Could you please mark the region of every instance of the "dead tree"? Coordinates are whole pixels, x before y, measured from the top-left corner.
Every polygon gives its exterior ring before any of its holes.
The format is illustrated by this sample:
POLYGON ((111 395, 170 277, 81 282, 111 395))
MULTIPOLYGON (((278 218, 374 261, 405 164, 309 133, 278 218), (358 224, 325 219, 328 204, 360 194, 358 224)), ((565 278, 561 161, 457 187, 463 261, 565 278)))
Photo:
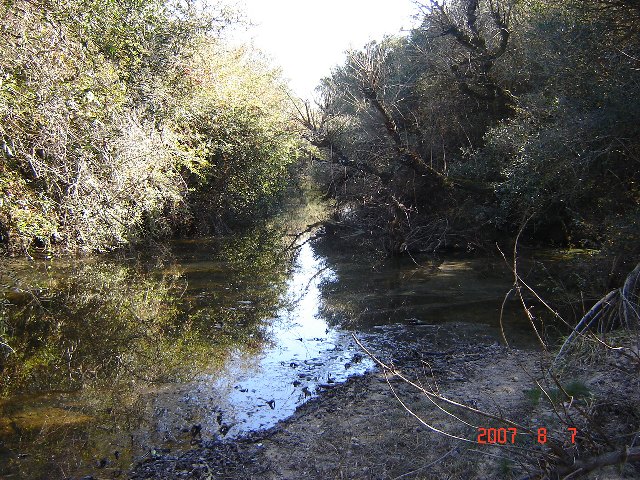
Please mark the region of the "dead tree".
POLYGON ((622 287, 612 290, 594 305, 583 317, 578 323, 560 349, 555 360, 560 358, 577 338, 592 330, 606 332, 618 327, 637 330, 640 326, 640 262, 627 277, 622 287))

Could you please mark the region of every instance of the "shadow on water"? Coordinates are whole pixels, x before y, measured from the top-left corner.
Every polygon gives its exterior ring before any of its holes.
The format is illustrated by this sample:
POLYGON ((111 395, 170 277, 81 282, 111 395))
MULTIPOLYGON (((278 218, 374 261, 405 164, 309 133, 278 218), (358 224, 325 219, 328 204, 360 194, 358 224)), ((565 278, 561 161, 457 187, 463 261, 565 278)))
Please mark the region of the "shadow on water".
POLYGON ((325 252, 322 246, 321 251, 331 259, 329 263, 340 282, 325 284, 323 291, 324 304, 323 313, 333 323, 367 332, 379 332, 390 329, 403 332, 397 340, 409 340, 428 331, 443 333, 436 338, 434 347, 442 349, 453 348, 464 337, 468 343, 475 337, 480 342, 501 342, 500 315, 502 309, 505 332, 510 345, 525 348, 532 346, 532 331, 519 303, 513 300, 502 303, 512 284, 512 273, 501 258, 474 257, 461 255, 441 258, 427 257, 370 259, 353 252, 325 252))
MULTIPOLYGON (((238 238, 179 241, 139 254, 106 258, 6 263, 0 281, 4 294, 0 322, 0 335, 9 347, 0 346, 0 474, 3 478, 56 479, 102 471, 109 477, 123 476, 134 460, 175 449, 182 449, 211 438, 233 438, 244 433, 274 426, 310 397, 372 367, 353 342, 350 332, 355 330, 370 347, 383 356, 410 353, 411 349, 447 350, 462 342, 492 343, 498 340, 497 318, 502 297, 509 288, 508 275, 498 261, 461 259, 374 263, 371 259, 338 254, 321 246, 302 245, 295 255, 283 255, 282 229, 260 227, 238 238)), ((513 332, 524 331, 521 344, 531 343, 528 327, 521 325, 514 307, 506 313, 513 332)))

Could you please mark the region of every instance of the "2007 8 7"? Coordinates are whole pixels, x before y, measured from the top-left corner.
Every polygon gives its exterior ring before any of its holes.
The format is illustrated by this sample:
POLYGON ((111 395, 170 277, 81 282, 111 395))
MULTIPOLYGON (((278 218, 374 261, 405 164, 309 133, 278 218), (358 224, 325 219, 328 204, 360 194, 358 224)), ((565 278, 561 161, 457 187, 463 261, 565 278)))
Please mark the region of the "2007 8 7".
MULTIPOLYGON (((478 427, 477 443, 482 444, 516 444, 517 428, 513 427, 503 428, 494 428, 478 427)), ((547 441, 547 430, 544 426, 537 429, 537 442, 544 445, 547 441)), ((567 430, 571 435, 571 443, 575 443, 577 433, 577 429, 570 426, 567 430)))

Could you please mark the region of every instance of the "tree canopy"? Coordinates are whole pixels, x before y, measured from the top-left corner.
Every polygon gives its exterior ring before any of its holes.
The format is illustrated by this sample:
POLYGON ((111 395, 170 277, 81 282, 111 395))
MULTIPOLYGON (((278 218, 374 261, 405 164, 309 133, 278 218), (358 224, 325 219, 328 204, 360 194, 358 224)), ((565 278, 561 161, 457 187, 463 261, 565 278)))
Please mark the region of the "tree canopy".
POLYGON ((372 245, 392 253, 436 250, 445 247, 474 249, 514 235, 527 217, 531 217, 524 237, 546 244, 604 248, 638 254, 638 172, 640 92, 638 25, 638 2, 606 0, 598 1, 432 0, 421 5, 421 25, 404 37, 389 37, 348 53, 346 63, 337 67, 319 86, 320 100, 317 109, 301 115, 312 143, 321 150, 315 173, 338 203, 337 216, 343 226, 367 237, 372 245))
POLYGON ((253 215, 270 205, 286 183, 287 167, 296 157, 297 135, 287 122, 287 88, 277 71, 261 60, 259 52, 225 46, 221 33, 237 19, 237 14, 215 4, 209 9, 199 8, 200 3, 158 0, 70 1, 36 2, 17 0, 1 5, 0 100, 0 242, 12 252, 57 247, 72 249, 105 250, 145 238, 162 236, 179 231, 215 232, 230 222, 253 215))

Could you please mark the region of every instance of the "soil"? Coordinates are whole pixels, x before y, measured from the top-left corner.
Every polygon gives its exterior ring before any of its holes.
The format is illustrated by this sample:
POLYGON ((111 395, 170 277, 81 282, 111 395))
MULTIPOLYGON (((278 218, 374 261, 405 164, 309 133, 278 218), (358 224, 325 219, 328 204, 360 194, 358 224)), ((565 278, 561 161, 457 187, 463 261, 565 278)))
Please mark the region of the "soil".
MULTIPOLYGON (((396 376, 386 376, 379 371, 351 379, 326 391, 298 408, 294 415, 273 428, 231 441, 216 439, 201 442, 191 450, 179 453, 156 453, 136 465, 127 477, 133 479, 394 479, 449 479, 534 478, 547 467, 542 454, 550 450, 519 429, 512 446, 484 445, 476 443, 479 427, 493 428, 504 427, 499 421, 458 410, 447 409, 459 418, 444 413, 422 393, 396 376), (461 438, 453 438, 432 430, 436 429, 461 438)), ((452 352, 432 352, 394 360, 395 367, 428 389, 435 389, 447 397, 535 430, 542 427, 569 451, 578 452, 580 445, 571 450, 569 435, 565 438, 548 404, 532 396, 534 381, 541 378, 543 358, 540 352, 509 349, 498 345, 483 346, 471 345, 452 352)), ((598 369, 587 361, 570 365, 563 376, 567 379, 584 379, 583 386, 589 393, 585 400, 575 399, 575 407, 589 408, 595 423, 620 437, 634 431, 637 438, 640 421, 640 378, 633 360, 614 353, 598 357, 598 369)), ((592 471, 586 478, 597 479, 640 478, 640 464, 629 464, 592 471)), ((103 471, 91 478, 113 478, 114 472, 103 471)))

